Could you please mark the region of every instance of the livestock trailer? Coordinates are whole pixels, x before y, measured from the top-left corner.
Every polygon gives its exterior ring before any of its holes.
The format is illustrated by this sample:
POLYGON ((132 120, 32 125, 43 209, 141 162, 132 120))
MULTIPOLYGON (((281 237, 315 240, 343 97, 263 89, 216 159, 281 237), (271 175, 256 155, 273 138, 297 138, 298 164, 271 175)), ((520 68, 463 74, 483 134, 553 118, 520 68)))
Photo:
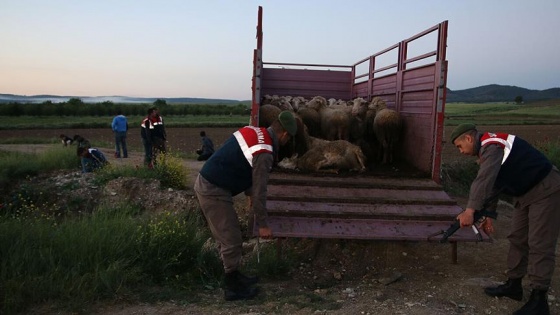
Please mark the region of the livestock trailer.
MULTIPOLYGON (((444 21, 350 65, 308 64, 290 62, 264 61, 262 10, 259 6, 257 28, 257 45, 253 55, 252 98, 251 125, 258 125, 261 99, 265 95, 314 97, 319 96, 346 100, 361 97, 368 101, 377 96, 386 101, 387 107, 396 110, 403 119, 403 132, 397 153, 410 166, 415 169, 414 176, 408 176, 402 172, 380 176, 368 176, 361 174, 342 176, 315 176, 308 174, 273 172, 269 183, 267 204, 270 225, 276 237, 299 237, 397 240, 426 240, 431 233, 448 228, 461 209, 457 204, 441 187, 440 175, 441 171, 444 117, 448 63, 446 56, 448 21, 444 21)), ((453 245, 453 260, 456 261, 456 241, 477 241, 472 229, 461 229, 449 239, 453 245)), ((484 241, 490 241, 489 237, 481 231, 484 241)), ((255 225, 254 232, 259 230, 255 225)))

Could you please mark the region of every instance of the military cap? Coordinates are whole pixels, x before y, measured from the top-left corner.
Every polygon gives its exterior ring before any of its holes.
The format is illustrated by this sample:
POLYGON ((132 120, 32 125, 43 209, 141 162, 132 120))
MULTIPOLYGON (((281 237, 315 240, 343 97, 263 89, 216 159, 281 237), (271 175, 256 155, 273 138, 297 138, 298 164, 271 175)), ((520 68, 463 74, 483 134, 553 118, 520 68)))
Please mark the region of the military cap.
POLYGON ((456 127, 451 134, 451 143, 453 143, 458 137, 467 132, 471 130, 476 130, 476 126, 474 124, 470 123, 463 123, 465 124, 461 124, 456 127))
POLYGON ((278 119, 283 128, 292 136, 296 135, 297 129, 297 124, 295 119, 293 115, 290 111, 283 111, 279 114, 278 119))

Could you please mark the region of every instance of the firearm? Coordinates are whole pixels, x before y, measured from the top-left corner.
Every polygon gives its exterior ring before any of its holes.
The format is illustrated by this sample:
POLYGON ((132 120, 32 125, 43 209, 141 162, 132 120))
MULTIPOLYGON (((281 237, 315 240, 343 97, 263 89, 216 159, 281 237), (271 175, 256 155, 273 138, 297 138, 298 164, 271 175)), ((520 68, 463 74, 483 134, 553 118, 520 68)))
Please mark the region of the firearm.
MULTIPOLYGON (((475 211, 473 218, 473 223, 472 228, 476 236, 478 241, 482 241, 482 237, 480 233, 475 225, 482 222, 487 218, 497 219, 497 211, 492 211, 486 210, 490 205, 492 203, 497 200, 498 196, 505 188, 501 188, 485 201, 481 210, 475 211)), ((441 235, 440 243, 444 243, 447 242, 448 238, 454 234, 457 230, 461 228, 460 222, 457 218, 452 225, 446 230, 442 230, 432 234, 427 237, 429 242, 434 236, 441 235)))
MULTIPOLYGON (((482 241, 482 237, 475 226, 475 224, 480 223, 487 218, 497 219, 497 211, 490 211, 483 209, 484 210, 475 211, 474 216, 473 225, 473 229, 477 237, 478 241, 482 241)), ((437 235, 442 234, 442 238, 440 239, 440 243, 444 243, 447 242, 448 238, 454 234, 460 227, 460 222, 457 218, 454 223, 446 230, 430 235, 428 239, 432 237, 437 235)))

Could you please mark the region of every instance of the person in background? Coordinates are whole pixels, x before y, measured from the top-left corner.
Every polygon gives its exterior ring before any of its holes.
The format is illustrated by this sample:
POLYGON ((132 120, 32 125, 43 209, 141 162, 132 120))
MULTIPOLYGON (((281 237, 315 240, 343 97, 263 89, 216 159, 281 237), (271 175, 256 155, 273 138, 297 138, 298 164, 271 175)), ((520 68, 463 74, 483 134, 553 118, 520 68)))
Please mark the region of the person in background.
POLYGON ((206 135, 205 131, 201 131, 200 134, 202 144, 201 149, 199 149, 195 152, 199 155, 197 159, 199 161, 206 161, 214 152, 214 146, 212 140, 207 136, 206 135))
POLYGON ((162 117, 159 113, 159 109, 157 107, 153 107, 154 115, 151 121, 153 126, 152 139, 152 146, 153 154, 152 163, 155 163, 156 156, 160 153, 166 153, 166 132, 162 117))
POLYGON ((152 135, 154 128, 152 122, 155 118, 155 112, 153 108, 149 108, 147 112, 147 116, 142 120, 141 125, 141 137, 144 148, 144 165, 149 168, 153 168, 153 148, 152 135))
POLYGON ((278 152, 279 146, 286 144, 296 133, 297 129, 295 118, 291 112, 283 111, 273 123, 268 128, 248 126, 242 128, 235 132, 205 163, 195 181, 194 188, 201 208, 214 238, 218 244, 225 273, 225 282, 224 297, 227 301, 252 298, 258 294, 258 288, 251 286, 257 283, 258 277, 244 275, 239 271, 242 255, 242 235, 236 211, 233 206, 233 196, 243 192, 251 198, 251 209, 255 216, 255 221, 258 225, 259 236, 263 238, 271 238, 273 234, 267 223, 266 198, 269 175, 278 152))
POLYGON ((126 138, 128 129, 128 123, 127 118, 123 115, 120 109, 117 113, 117 116, 114 117, 111 125, 115 136, 115 158, 121 158, 121 149, 123 158, 128 158, 126 138))
POLYGON ((77 150, 77 154, 81 159, 82 169, 82 173, 87 173, 92 172, 98 169, 103 167, 109 163, 102 152, 96 148, 89 148, 79 147, 77 150))
MULTIPOLYGON (((514 135, 504 133, 478 132, 474 124, 462 124, 455 128, 451 136, 451 141, 459 150, 461 154, 478 157, 480 168, 475 179, 471 185, 466 209, 457 217, 462 227, 473 225, 475 211, 481 210, 485 202, 498 193, 503 193, 514 197, 514 209, 512 217, 512 226, 508 238, 510 245, 507 260, 507 282, 498 286, 485 288, 485 294, 494 297, 507 297, 519 301, 523 299, 522 279, 527 274, 532 291, 529 299, 523 307, 513 314, 549 314, 548 298, 547 294, 555 266, 555 256, 560 224, 560 171, 541 152, 522 139, 514 135)), ((488 218, 480 224, 488 235, 494 232, 492 219, 488 218)))

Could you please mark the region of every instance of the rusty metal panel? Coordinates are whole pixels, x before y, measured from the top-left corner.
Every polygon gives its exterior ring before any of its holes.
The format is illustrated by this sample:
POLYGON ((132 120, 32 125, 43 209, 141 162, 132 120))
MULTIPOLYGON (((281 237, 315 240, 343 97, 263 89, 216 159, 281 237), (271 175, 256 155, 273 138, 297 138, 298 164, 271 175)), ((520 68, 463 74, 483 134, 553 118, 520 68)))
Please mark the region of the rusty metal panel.
POLYGON ((454 204, 455 202, 443 191, 417 190, 401 190, 358 188, 332 187, 298 186, 279 186, 269 185, 268 190, 269 200, 312 200, 316 202, 329 202, 338 200, 350 203, 363 202, 382 202, 386 203, 415 204, 415 203, 422 204, 430 203, 435 204, 454 204))
POLYGON ((309 98, 320 95, 328 98, 347 99, 351 98, 351 71, 321 70, 287 69, 264 68, 262 72, 262 95, 280 95, 301 96, 309 98))
POLYGON ((432 91, 436 80, 435 71, 435 65, 430 65, 410 70, 403 71, 403 91, 422 90, 428 90, 432 91))
POLYGON ((397 78, 395 74, 379 78, 372 79, 372 94, 376 96, 382 95, 386 95, 395 94, 397 90, 397 78))
POLYGON ((303 186, 342 187, 382 188, 393 189, 406 189, 429 190, 442 190, 442 187, 430 179, 425 177, 421 178, 401 177, 378 177, 374 175, 365 175, 355 174, 347 176, 327 176, 320 174, 311 174, 284 172, 274 172, 270 174, 269 185, 298 185, 303 186))
MULTIPOLYGON (((270 216, 267 221, 268 225, 271 229, 275 237, 325 238, 348 239, 404 240, 423 241, 427 241, 429 236, 433 233, 448 229, 453 222, 435 221, 417 221, 395 220, 318 218, 286 217, 270 216)), ((477 241, 476 236, 471 228, 461 228, 448 241, 477 241)), ((492 241, 489 237, 481 231, 481 235, 484 241, 492 241)), ((254 226, 253 234, 258 235, 258 226, 254 226)), ((433 241, 438 240, 437 236, 433 241)))
POLYGON ((368 82, 366 81, 354 85, 352 91, 352 98, 363 97, 361 98, 367 99, 369 91, 368 90, 368 82))
POLYGON ((267 207, 269 215, 284 216, 329 216, 350 217, 355 218, 359 217, 374 218, 390 218, 432 220, 452 220, 463 210, 455 204, 442 205, 428 204, 397 204, 375 203, 349 203, 339 202, 319 203, 306 200, 302 201, 286 200, 267 200, 267 207))

